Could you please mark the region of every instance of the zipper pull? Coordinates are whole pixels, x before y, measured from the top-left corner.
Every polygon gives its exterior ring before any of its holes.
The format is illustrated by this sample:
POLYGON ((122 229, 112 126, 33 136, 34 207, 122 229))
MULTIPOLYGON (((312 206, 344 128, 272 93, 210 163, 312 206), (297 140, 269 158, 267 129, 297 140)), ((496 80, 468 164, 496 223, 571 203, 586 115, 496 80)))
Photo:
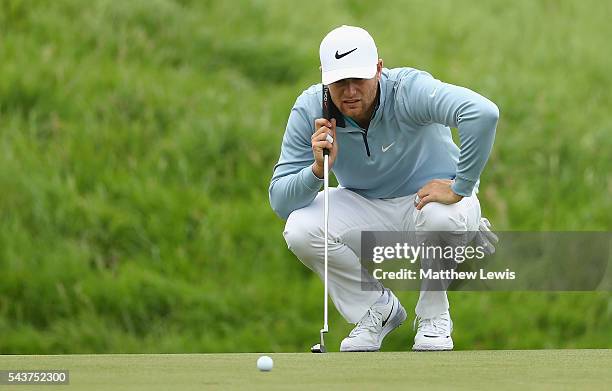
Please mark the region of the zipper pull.
POLYGON ((368 158, 369 156, 370 158, 370 151, 367 139, 367 132, 362 132, 362 135, 364 142, 368 158))

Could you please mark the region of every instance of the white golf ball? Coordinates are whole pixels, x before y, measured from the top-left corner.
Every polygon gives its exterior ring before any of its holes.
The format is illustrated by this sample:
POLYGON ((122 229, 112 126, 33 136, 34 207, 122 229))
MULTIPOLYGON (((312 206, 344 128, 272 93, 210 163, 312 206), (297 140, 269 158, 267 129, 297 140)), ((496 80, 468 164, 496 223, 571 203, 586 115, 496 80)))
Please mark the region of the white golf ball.
POLYGON ((271 357, 267 356, 262 356, 258 358, 257 363, 257 368, 261 371, 271 371, 273 367, 273 361, 271 357))

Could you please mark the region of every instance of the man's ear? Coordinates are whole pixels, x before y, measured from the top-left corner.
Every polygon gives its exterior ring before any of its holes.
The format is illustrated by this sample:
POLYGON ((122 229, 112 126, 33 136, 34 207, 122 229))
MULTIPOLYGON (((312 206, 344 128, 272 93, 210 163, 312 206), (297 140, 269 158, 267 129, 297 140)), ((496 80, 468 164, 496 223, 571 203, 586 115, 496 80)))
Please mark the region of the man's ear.
POLYGON ((380 80, 383 67, 383 60, 381 59, 378 60, 377 69, 377 79, 380 80))

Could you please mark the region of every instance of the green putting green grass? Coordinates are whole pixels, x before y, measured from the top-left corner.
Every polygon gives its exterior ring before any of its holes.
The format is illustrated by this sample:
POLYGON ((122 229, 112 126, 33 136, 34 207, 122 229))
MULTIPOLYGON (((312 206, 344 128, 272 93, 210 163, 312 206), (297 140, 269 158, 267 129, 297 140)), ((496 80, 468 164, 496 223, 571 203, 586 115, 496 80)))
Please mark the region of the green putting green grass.
MULTIPOLYGON (((0 356, 0 370, 33 369, 68 369, 70 373, 70 385, 54 386, 53 389, 87 390, 157 390, 248 389, 252 390, 321 389, 339 389, 344 390, 389 388, 394 389, 486 389, 505 390, 588 389, 599 390, 608 388, 612 382, 612 350, 542 350, 518 351, 466 351, 423 353, 409 352, 361 353, 354 354, 334 353, 319 355, 307 353, 268 354, 274 359, 274 369, 270 372, 261 372, 256 369, 256 361, 260 354, 187 354, 165 355, 75 355, 40 356, 0 356)), ((40 385, 12 387, 21 391, 29 389, 40 390, 40 385)))

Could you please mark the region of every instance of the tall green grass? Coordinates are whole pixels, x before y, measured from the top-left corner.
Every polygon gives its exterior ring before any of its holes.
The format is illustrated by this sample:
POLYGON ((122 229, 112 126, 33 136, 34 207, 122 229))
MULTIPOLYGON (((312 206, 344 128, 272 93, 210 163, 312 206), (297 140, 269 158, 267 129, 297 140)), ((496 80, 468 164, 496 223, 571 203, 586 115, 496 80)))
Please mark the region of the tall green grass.
MULTIPOLYGON (((4 0, 0 4, 0 353, 283 351, 303 350, 315 340, 320 326, 321 283, 287 249, 281 234, 283 225, 268 206, 267 189, 290 108, 300 91, 318 81, 318 44, 327 31, 341 23, 361 25, 374 35, 386 67, 409 66, 425 69, 442 80, 472 88, 496 102, 502 112, 493 154, 483 175, 480 196, 484 212, 499 230, 609 230, 612 224, 611 125, 612 56, 609 47, 611 4, 597 1, 396 1, 380 4, 368 1, 318 1, 291 3, 280 1, 53 1, 4 0)), ((457 348, 612 347, 612 300, 609 293, 477 293, 451 293, 457 348)), ((390 336, 385 349, 406 349, 411 345, 409 327, 390 336)), ((330 344, 337 344, 350 327, 333 312, 330 344)), ((414 293, 400 294, 408 308, 417 299, 414 293)))

